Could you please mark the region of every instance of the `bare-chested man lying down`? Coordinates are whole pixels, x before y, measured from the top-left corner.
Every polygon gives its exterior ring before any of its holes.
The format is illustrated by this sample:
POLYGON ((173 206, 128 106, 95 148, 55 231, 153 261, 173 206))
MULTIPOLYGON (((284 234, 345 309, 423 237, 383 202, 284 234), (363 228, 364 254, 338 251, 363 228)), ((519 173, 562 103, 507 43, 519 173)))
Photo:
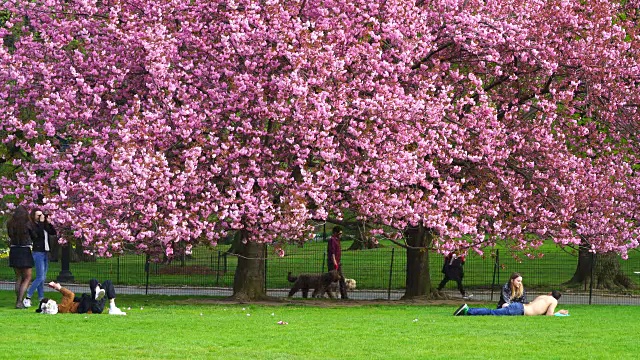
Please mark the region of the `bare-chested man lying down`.
MULTIPOLYGON (((483 315, 510 316, 523 315, 527 316, 544 315, 553 316, 561 294, 561 293, 555 290, 550 293, 551 294, 538 296, 531 302, 527 304, 523 304, 518 302, 514 302, 503 308, 498 309, 480 308, 471 308, 466 304, 461 305, 454 313, 454 316, 469 315, 483 315)), ((557 312, 561 315, 567 315, 568 311, 563 309, 557 312)))

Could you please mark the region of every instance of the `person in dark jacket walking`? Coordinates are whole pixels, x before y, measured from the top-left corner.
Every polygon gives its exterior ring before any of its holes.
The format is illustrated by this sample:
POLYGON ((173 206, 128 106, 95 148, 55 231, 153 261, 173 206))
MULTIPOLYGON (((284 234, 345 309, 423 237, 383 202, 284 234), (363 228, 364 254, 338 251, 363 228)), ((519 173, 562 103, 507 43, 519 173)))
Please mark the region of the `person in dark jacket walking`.
POLYGON ((452 252, 445 256, 442 272, 444 276, 438 287, 438 291, 441 291, 450 280, 456 281, 459 291, 464 299, 468 299, 474 295, 467 295, 464 289, 462 284, 462 280, 464 276, 463 266, 465 262, 465 255, 460 255, 455 252, 452 252))
POLYGON ((48 221, 48 219, 41 209, 32 209, 31 216, 32 220, 35 225, 35 236, 33 240, 33 247, 32 251, 36 272, 36 277, 27 292, 26 297, 23 302, 24 307, 30 307, 33 294, 37 288, 39 301, 45 297, 44 290, 44 286, 49 266, 49 253, 52 247, 51 243, 57 234, 55 228, 48 221))

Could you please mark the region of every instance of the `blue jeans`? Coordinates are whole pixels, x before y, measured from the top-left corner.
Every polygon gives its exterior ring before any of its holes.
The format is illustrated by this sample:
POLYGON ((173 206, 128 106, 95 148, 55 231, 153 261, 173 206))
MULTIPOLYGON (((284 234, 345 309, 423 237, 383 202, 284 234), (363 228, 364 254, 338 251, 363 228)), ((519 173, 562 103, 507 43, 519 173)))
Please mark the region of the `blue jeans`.
POLYGON ((469 308, 466 315, 486 315, 505 316, 509 316, 524 315, 524 305, 518 302, 514 302, 506 307, 498 309, 480 308, 469 308))
POLYGON ((26 295, 30 298, 34 293, 37 288, 39 301, 44 298, 44 285, 49 265, 48 255, 47 252, 34 252, 32 253, 35 265, 36 275, 35 279, 29 288, 26 295))

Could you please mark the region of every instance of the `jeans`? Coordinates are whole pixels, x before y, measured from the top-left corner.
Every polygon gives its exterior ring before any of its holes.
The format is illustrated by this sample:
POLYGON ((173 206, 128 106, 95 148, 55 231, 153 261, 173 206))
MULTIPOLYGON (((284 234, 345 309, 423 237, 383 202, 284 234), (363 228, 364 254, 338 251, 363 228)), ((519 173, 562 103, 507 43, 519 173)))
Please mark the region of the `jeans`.
POLYGON ((36 275, 35 279, 29 288, 27 292, 27 297, 31 298, 36 290, 36 288, 38 292, 38 296, 39 300, 44 299, 44 285, 49 265, 48 255, 47 252, 33 252, 32 254, 34 261, 35 265, 36 275))
POLYGON ((518 302, 514 302, 506 307, 498 309, 480 308, 469 308, 466 315, 486 315, 505 316, 509 316, 524 315, 524 305, 518 302))

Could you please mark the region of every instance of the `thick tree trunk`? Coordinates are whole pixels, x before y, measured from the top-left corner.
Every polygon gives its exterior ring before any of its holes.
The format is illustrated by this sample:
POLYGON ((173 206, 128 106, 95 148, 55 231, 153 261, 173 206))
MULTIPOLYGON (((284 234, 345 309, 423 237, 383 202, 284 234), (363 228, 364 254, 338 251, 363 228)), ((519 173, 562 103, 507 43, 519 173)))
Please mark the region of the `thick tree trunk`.
POLYGON ((266 298, 265 279, 265 262, 264 258, 265 252, 265 245, 253 242, 248 242, 237 247, 238 264, 235 272, 233 288, 233 298, 239 301, 245 301, 258 300, 266 298))
POLYGON ((227 251, 226 250, 226 254, 237 254, 240 252, 243 245, 242 243, 243 237, 242 239, 243 233, 240 231, 236 231, 233 235, 231 245, 227 251))
POLYGON ((406 286, 405 292, 403 299, 422 297, 431 297, 431 286, 429 268, 429 254, 428 249, 432 242, 433 236, 432 232, 421 225, 415 228, 411 228, 406 231, 407 242, 410 247, 407 251, 406 286))
POLYGON ((70 256, 70 262, 96 262, 96 257, 88 254, 84 254, 84 248, 82 244, 82 238, 75 238, 71 235, 67 233, 67 239, 75 239, 73 240, 68 240, 69 246, 71 246, 74 242, 70 256))
POLYGON ((590 277, 592 260, 592 255, 584 245, 580 245, 578 255, 578 262, 576 270, 571 280, 568 281, 567 284, 583 284, 588 281, 590 277))
POLYGON ((598 254, 594 255, 588 251, 588 247, 582 245, 579 247, 578 262, 577 267, 572 279, 567 282, 567 284, 581 284, 587 287, 591 284, 592 265, 593 267, 593 285, 595 289, 619 290, 622 289, 632 289, 636 287, 632 280, 622 272, 617 253, 612 253, 598 254))

